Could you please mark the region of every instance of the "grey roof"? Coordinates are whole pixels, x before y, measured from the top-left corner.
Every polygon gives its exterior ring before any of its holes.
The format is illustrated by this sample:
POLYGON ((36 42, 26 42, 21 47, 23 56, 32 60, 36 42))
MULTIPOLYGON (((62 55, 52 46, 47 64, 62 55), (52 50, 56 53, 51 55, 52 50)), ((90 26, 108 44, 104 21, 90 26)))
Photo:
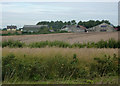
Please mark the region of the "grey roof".
POLYGON ((67 25, 63 26, 61 30, 64 30, 70 32, 84 32, 85 30, 85 28, 84 28, 79 25, 67 25))
POLYGON ((24 27, 37 27, 35 28, 43 27, 43 26, 47 27, 49 25, 24 25, 24 27))
POLYGON ((7 29, 17 29, 17 26, 11 25, 12 26, 7 26, 7 29))
POLYGON ((49 25, 24 25, 23 30, 24 31, 32 31, 36 32, 40 30, 41 27, 47 27, 49 25))

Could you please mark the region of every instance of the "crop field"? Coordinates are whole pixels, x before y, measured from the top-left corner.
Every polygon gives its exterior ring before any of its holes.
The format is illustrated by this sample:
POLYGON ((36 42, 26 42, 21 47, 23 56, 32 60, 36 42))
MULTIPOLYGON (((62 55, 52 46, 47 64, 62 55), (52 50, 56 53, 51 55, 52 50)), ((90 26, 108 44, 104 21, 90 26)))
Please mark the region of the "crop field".
POLYGON ((105 33, 107 32, 104 32, 100 33, 63 33, 49 34, 32 35, 24 35, 10 36, 2 36, 2 40, 4 40, 2 41, 10 39, 14 40, 18 40, 26 43, 36 42, 49 40, 47 41, 53 41, 57 40, 59 41, 63 41, 73 44, 73 43, 77 43, 80 42, 78 43, 88 42, 93 41, 91 42, 96 42, 101 40, 101 39, 105 40, 109 40, 111 38, 115 38, 113 39, 118 40, 118 32, 111 32, 105 33))

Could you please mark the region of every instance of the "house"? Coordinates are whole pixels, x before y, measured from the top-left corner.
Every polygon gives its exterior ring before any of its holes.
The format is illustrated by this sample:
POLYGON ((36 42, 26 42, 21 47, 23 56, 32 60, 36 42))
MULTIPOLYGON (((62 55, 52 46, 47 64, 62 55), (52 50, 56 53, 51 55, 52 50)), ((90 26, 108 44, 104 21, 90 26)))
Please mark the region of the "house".
POLYGON ((17 27, 18 26, 10 25, 12 26, 7 26, 7 31, 16 31, 17 27))
POLYGON ((113 26, 105 23, 103 23, 101 24, 88 29, 89 32, 112 32, 116 31, 113 26))
POLYGON ((49 32, 56 32, 53 30, 49 30, 49 32))
POLYGON ((24 25, 23 30, 21 31, 26 32, 39 32, 39 30, 45 27, 48 27, 48 25, 24 25))
POLYGON ((66 25, 62 27, 61 31, 76 32, 76 33, 79 32, 85 32, 86 29, 88 29, 80 25, 66 25))

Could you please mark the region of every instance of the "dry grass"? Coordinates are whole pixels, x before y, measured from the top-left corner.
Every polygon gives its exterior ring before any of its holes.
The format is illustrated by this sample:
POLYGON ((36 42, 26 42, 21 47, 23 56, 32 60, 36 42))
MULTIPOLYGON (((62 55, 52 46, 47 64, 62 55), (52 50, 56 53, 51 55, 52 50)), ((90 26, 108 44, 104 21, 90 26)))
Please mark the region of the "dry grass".
POLYGON ((29 43, 33 42, 44 41, 48 40, 51 41, 55 41, 55 40, 68 42, 72 44, 75 43, 79 42, 80 43, 92 41, 93 43, 93 41, 96 42, 102 40, 100 39, 107 40, 111 38, 115 38, 113 39, 118 40, 118 32, 109 32, 105 33, 107 32, 103 32, 101 33, 63 33, 49 34, 32 35, 26 35, 12 36, 3 36, 2 39, 5 40, 11 39, 15 40, 19 40, 23 42, 29 43))
POLYGON ((27 58, 33 58, 33 57, 37 58, 41 57, 46 58, 52 58, 52 57, 60 55, 61 56, 68 58, 73 57, 73 54, 77 54, 77 57, 80 59, 82 59, 82 61, 88 62, 92 60, 93 60, 93 58, 97 57, 101 57, 105 55, 105 54, 108 55, 113 56, 113 54, 119 55, 118 54, 118 49, 100 49, 88 48, 90 49, 84 48, 79 49, 77 48, 73 49, 72 47, 72 49, 66 48, 3 48, 3 53, 2 51, 3 56, 6 56, 10 53, 14 53, 16 57, 17 56, 19 58, 23 58, 25 54, 27 58))

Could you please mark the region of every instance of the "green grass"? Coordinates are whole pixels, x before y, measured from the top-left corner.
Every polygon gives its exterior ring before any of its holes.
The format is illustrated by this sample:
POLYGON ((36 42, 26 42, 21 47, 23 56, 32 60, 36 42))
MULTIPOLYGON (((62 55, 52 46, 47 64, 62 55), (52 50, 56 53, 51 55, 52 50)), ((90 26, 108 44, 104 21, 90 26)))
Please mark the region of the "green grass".
POLYGON ((80 79, 66 80, 59 79, 57 80, 48 80, 46 81, 47 80, 43 81, 35 81, 37 82, 31 81, 24 81, 14 82, 4 81, 3 84, 118 84, 118 76, 112 76, 108 77, 104 77, 92 79, 80 79))
MULTIPOLYGON (((24 57, 19 58, 14 55, 12 53, 8 55, 3 57, 2 60, 2 79, 4 83, 10 83, 29 82, 36 82, 40 83, 40 81, 42 81, 41 83, 71 83, 80 83, 79 81, 77 82, 73 80, 81 80, 82 83, 87 83, 92 84, 95 82, 94 79, 98 78, 98 79, 104 77, 109 77, 118 76, 118 70, 120 67, 120 65, 118 65, 118 60, 119 60, 115 53, 113 56, 109 56, 105 55, 102 57, 97 57, 91 62, 87 62, 84 64, 83 65, 82 60, 79 59, 76 54, 73 54, 73 56, 68 58, 65 57, 60 55, 57 55, 51 58, 49 57, 44 58, 40 56, 38 57, 34 57, 27 55, 22 56, 24 57), (55 80, 58 80, 55 82, 51 82, 55 80), (82 82, 82 80, 87 80, 84 82, 82 82), (66 82, 67 81, 69 82, 66 82)), ((114 83, 116 82, 112 81, 108 83, 114 83)), ((99 80, 96 80, 96 81, 97 82, 99 80)))
MULTIPOLYGON (((81 43, 76 43, 72 44, 62 41, 47 41, 35 42, 28 44, 23 43, 19 41, 10 40, 6 41, 3 41, 2 43, 2 47, 11 47, 12 48, 17 47, 21 48, 24 47, 37 48, 52 47, 67 48, 120 48, 120 41, 117 41, 111 38, 112 39, 110 39, 107 41, 101 40, 95 43, 96 42, 81 43)), ((0 44, 1 46, 1 42, 0 44)))

